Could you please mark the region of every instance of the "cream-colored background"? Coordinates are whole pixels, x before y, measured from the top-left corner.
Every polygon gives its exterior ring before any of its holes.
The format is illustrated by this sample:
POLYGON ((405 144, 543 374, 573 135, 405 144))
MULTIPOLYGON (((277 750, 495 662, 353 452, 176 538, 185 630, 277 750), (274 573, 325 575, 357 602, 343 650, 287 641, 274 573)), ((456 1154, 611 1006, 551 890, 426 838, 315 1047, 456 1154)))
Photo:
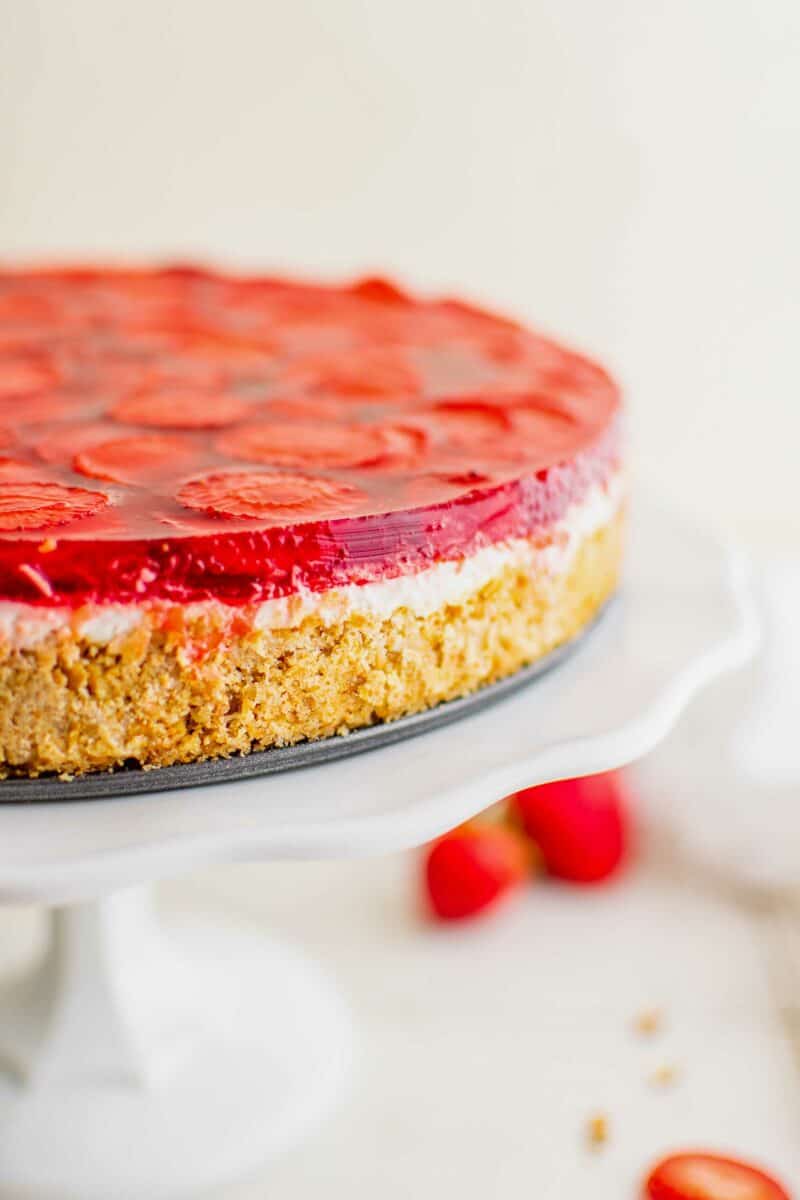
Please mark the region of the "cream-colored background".
MULTIPOLYGON (((423 288, 464 291, 539 322, 610 361, 627 385, 638 475, 686 508, 728 526, 759 550, 800 546, 800 337, 800 6, 793 0, 198 0, 3 0, 0 4, 0 256, 157 255, 343 275, 384 268, 423 288)), ((209 904, 302 941, 336 971, 359 1017, 362 1061, 351 1095, 326 1130, 257 1180, 224 1190, 224 1200, 259 1198, 493 1196, 633 1198, 645 1163, 668 1148, 697 1142, 762 1158, 793 1180, 799 1175, 797 1079, 785 1026, 797 1006, 797 914, 782 942, 779 910, 718 887, 651 825, 635 872, 596 897, 543 886, 503 918, 454 932, 421 928, 414 915, 409 856, 354 864, 238 868, 167 888, 166 899, 179 907, 209 904), (649 1003, 666 1008, 667 1032, 651 1045, 630 1035, 630 1016, 649 1003), (585 1119, 598 1107, 610 1115, 613 1137, 604 1155, 587 1155, 581 1139, 585 1119), (681 1082, 663 1093, 646 1082, 660 1063, 677 1066, 681 1082)), ((674 740, 644 774, 671 783, 665 811, 675 812, 687 760, 674 740)), ((736 822, 710 774, 701 807, 718 834, 733 838, 736 822)), ((1 913, 3 964, 23 952, 31 928, 19 913, 1 913)), ((750 828, 741 861, 771 862, 750 828)), ((769 809, 761 805, 760 839, 769 836, 769 809)))
POLYGON ((800 308, 800 8, 794 0, 674 0, 668 5, 649 0, 224 0, 4 0, 0 47, 0 254, 13 257, 73 254, 191 256, 338 276, 384 267, 427 289, 462 289, 564 334, 612 363, 628 388, 639 471, 657 488, 753 539, 800 542, 798 321, 800 308))

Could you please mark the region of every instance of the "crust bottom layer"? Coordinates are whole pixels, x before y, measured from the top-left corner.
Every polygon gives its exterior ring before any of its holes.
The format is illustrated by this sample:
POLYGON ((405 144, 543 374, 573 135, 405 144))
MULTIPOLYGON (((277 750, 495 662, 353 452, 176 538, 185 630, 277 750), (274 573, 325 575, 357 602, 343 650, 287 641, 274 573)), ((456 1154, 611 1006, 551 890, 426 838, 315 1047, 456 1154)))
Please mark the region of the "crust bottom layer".
POLYGON ((151 768, 330 736, 423 710, 511 674, 581 632, 616 588, 622 556, 623 519, 621 515, 583 541, 565 571, 554 575, 509 565, 467 598, 423 616, 401 607, 387 618, 359 611, 331 626, 310 615, 296 628, 247 631, 237 636, 216 628, 208 616, 179 633, 143 624, 102 647, 65 630, 27 649, 8 649, 0 660, 0 774, 31 776, 52 772, 67 775, 107 769, 132 761, 151 768), (190 652, 192 645, 206 647, 202 655, 190 652))

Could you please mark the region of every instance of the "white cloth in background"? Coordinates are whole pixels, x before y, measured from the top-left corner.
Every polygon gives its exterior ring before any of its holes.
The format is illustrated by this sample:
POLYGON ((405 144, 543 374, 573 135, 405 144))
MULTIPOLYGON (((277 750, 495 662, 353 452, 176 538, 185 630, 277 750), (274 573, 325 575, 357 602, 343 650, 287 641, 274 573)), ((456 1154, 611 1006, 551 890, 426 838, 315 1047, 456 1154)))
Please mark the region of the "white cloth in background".
POLYGON ((800 558, 777 558, 763 565, 757 582, 763 625, 763 644, 753 664, 702 693, 681 722, 673 735, 634 772, 642 798, 654 818, 677 836, 687 854, 740 883, 766 888, 800 888, 800 558))
POLYGON ((796 799, 800 802, 800 559, 775 560, 766 569, 761 587, 764 615, 764 645, 757 667, 752 673, 755 691, 734 735, 733 756, 744 777, 759 786, 783 786, 794 789, 796 799))

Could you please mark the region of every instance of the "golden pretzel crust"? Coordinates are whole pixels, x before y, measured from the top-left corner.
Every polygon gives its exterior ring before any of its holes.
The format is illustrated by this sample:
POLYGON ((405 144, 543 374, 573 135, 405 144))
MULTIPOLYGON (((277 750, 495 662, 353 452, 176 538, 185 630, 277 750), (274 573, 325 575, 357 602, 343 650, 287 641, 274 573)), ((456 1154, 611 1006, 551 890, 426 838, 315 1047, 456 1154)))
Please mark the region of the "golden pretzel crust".
POLYGON ((236 632, 216 625, 212 612, 195 618, 176 631, 146 620, 106 645, 97 645, 70 629, 52 633, 29 649, 0 648, 0 772, 6 775, 73 774, 108 769, 133 760, 146 767, 165 766, 325 737, 417 712, 512 674, 581 632, 617 587, 622 555, 624 516, 620 515, 581 542, 565 570, 555 574, 509 565, 465 599, 422 616, 402 607, 385 617, 359 611, 332 625, 310 615, 298 627, 236 632), (199 658, 185 652, 192 643, 212 648, 199 658))

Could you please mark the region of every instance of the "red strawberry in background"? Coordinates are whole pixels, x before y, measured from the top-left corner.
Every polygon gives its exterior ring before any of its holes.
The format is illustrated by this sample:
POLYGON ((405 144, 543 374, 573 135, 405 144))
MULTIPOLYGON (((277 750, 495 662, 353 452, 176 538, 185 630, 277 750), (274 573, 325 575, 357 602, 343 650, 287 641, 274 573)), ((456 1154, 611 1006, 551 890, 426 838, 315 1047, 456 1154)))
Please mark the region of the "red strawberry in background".
POLYGON ((509 808, 527 834, 537 843, 544 863, 549 873, 559 878, 580 883, 596 883, 614 874, 624 859, 629 841, 629 822, 625 792, 619 772, 601 774, 547 784, 525 790, 509 798, 509 808))
POLYGON ((666 1158, 655 1167, 646 1180, 643 1193, 645 1200, 791 1200, 790 1194, 777 1181, 760 1170, 743 1162, 706 1153, 681 1153, 666 1158))
POLYGON ((493 824, 470 822, 441 837, 427 849, 424 864, 424 878, 428 902, 434 915, 443 920, 455 920, 469 917, 492 907, 530 874, 534 858, 534 852, 524 836, 517 831, 493 824))

